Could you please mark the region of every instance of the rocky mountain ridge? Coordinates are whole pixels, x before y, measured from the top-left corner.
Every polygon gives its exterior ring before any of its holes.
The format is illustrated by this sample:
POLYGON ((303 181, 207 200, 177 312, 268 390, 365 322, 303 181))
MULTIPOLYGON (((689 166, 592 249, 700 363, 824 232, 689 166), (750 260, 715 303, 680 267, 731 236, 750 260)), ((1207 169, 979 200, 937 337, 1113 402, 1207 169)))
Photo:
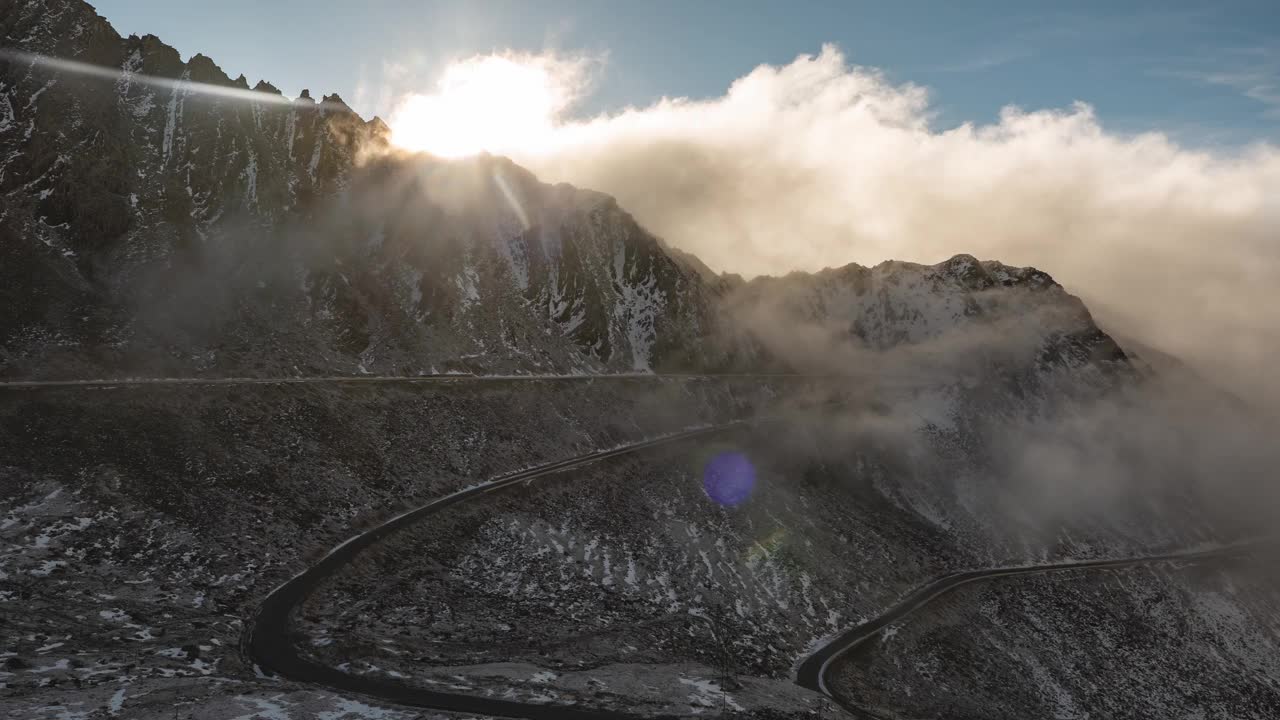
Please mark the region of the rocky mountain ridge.
POLYGON ((210 59, 197 53, 187 61, 153 35, 123 37, 81 0, 26 0, 0 10, 0 32, 7 55, 0 62, 0 249, 1 299, 12 311, 0 324, 0 374, 12 377, 78 377, 134 375, 418 374, 440 372, 590 373, 662 370, 727 371, 848 371, 830 360, 848 351, 918 344, 1020 314, 1043 321, 1045 306, 1064 327, 1036 328, 1044 347, 1061 345, 1074 361, 1123 357, 1081 306, 1045 274, 959 256, 937 266, 895 263, 751 280, 721 275, 648 233, 608 196, 563 185, 547 185, 505 159, 485 156, 460 162, 386 154, 388 129, 378 118, 365 122, 337 97, 284 99, 271 84, 230 78, 210 59), (68 59, 116 73, 114 81, 37 61, 35 55, 68 59))

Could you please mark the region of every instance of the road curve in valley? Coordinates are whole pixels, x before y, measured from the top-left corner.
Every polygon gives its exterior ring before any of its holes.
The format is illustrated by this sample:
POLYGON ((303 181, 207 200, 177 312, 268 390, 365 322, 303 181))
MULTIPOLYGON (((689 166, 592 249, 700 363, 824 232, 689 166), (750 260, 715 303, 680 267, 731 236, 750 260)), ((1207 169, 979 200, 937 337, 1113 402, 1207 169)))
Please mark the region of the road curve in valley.
MULTIPOLYGON (((286 678, 412 707, 534 720, 652 720, 656 717, 562 705, 528 703, 436 691, 372 677, 348 674, 297 655, 289 617, 317 586, 368 547, 435 512, 503 488, 584 465, 670 443, 729 431, 767 420, 745 420, 687 430, 616 448, 595 452, 504 475, 448 495, 392 519, 337 546, 314 565, 269 593, 246 628, 244 651, 258 667, 286 678)), ((944 575, 916 589, 879 616, 841 633, 805 659, 797 669, 796 684, 826 696, 855 717, 884 718, 875 710, 856 706, 834 695, 825 679, 835 659, 861 648, 888 627, 957 588, 967 584, 1007 576, 1037 574, 1070 570, 1119 568, 1165 562, 1193 562, 1238 556, 1274 540, 1211 548, 1134 557, 972 570, 944 575)), ((673 378, 855 379, 847 376, 821 376, 785 373, 616 373, 592 375, 497 375, 445 374, 414 376, 196 377, 39 380, 0 380, 0 391, 68 388, 107 389, 154 386, 227 386, 339 384, 445 384, 472 382, 638 380, 673 378)))
POLYGON ((349 674, 302 657, 298 654, 291 629, 291 615, 319 585, 353 559, 357 554, 388 536, 434 513, 490 492, 569 469, 662 445, 742 428, 754 421, 736 421, 692 429, 612 449, 592 453, 512 473, 443 497, 392 519, 339 545, 316 564, 272 591, 266 598, 247 628, 246 652, 259 667, 292 680, 321 685, 334 690, 360 694, 404 705, 450 711, 535 720, 638 720, 640 716, 618 712, 577 708, 572 706, 528 703, 438 691, 365 676, 349 674))
POLYGON ((942 596, 966 584, 1007 576, 1039 574, 1061 571, 1089 569, 1110 569, 1165 562, 1190 562, 1215 559, 1244 554, 1259 547, 1262 542, 1252 542, 1206 549, 1113 559, 1074 561, 1048 564, 1015 566, 958 572, 942 576, 916 589, 884 613, 841 634, 805 659, 797 669, 796 683, 801 686, 821 693, 857 717, 879 718, 883 717, 872 710, 853 705, 835 695, 827 685, 826 676, 836 659, 861 647, 878 636, 888 627, 942 596))

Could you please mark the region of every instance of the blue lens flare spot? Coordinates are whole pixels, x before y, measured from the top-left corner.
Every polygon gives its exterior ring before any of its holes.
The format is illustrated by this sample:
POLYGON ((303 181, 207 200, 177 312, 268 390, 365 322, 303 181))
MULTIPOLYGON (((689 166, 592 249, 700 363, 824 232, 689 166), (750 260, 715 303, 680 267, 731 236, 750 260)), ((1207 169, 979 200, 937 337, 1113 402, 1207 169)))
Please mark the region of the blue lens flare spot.
POLYGON ((706 463, 703 474, 704 489, 708 497, 723 506, 734 507, 746 501, 752 493, 756 480, 756 470, 746 455, 740 452, 729 451, 717 454, 706 463))

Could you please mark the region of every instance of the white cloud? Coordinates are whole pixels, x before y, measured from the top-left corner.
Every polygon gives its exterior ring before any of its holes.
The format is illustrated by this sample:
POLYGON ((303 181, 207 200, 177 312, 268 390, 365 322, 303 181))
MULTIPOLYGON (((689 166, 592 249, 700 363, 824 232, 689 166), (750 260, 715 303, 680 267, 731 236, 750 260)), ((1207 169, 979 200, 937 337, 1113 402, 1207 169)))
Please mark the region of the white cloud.
POLYGON ((557 121, 579 98, 588 86, 594 63, 587 58, 507 53, 472 57, 453 62, 446 67, 433 92, 409 94, 402 98, 389 120, 396 143, 405 149, 426 151, 445 156, 463 156, 485 151, 501 153, 519 149, 545 149, 552 143, 557 132, 557 121))
POLYGON ((1280 357, 1280 310, 1276 304, 1280 273, 1280 151, 1268 144, 1232 152, 1190 149, 1157 132, 1128 137, 1106 131, 1088 105, 1030 112, 1006 107, 997 123, 934 131, 927 91, 914 85, 895 85, 874 69, 851 66, 839 50, 831 46, 781 67, 762 66, 734 82, 722 97, 701 101, 675 99, 559 127, 556 151, 513 156, 548 181, 565 181, 611 193, 653 231, 719 269, 748 275, 895 259, 935 262, 958 252, 1040 267, 1156 345, 1190 358, 1222 379, 1280 400, 1280 381, 1271 370, 1272 357, 1280 357))

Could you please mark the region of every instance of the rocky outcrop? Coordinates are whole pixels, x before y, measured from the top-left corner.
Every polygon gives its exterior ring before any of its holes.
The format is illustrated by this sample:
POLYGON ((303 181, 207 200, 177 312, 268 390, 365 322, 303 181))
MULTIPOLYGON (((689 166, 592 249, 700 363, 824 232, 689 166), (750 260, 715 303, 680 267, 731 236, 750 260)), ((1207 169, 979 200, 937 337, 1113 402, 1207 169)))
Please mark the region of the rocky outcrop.
POLYGON ((795 272, 784 277, 762 277, 736 286, 726 299, 727 311, 768 353, 793 368, 841 375, 874 374, 879 378, 947 380, 996 368, 1022 374, 1087 367, 1108 371, 1125 365, 1125 354, 1114 341, 1097 327, 1085 306, 1048 275, 1033 268, 1016 268, 962 254, 935 265, 888 261, 871 268, 854 264, 813 274, 795 272))

